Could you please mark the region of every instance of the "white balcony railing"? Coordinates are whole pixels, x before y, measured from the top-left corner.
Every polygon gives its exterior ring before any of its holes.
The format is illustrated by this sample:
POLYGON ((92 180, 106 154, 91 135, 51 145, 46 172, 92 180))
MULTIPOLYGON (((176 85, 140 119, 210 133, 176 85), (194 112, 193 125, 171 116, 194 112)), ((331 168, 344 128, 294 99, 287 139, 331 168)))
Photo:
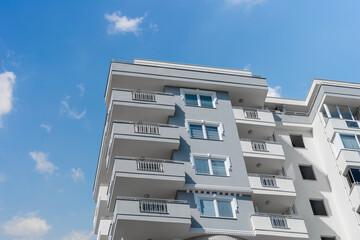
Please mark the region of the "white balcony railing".
POLYGON ((159 127, 158 125, 154 124, 145 123, 137 122, 139 123, 134 123, 134 132, 137 133, 142 133, 149 134, 158 135, 160 134, 159 127))
POLYGON ((257 110, 249 109, 244 109, 243 112, 244 110, 244 114, 245 118, 255 119, 259 119, 258 112, 257 110))
POLYGON ((156 94, 153 92, 144 91, 140 90, 133 90, 132 93, 132 99, 135 100, 141 101, 154 102, 156 101, 156 94))
POLYGON ((159 172, 163 172, 163 163, 159 161, 143 160, 137 160, 137 170, 144 171, 159 172))
POLYGON ((264 151, 262 152, 268 151, 267 149, 266 142, 264 141, 259 141, 253 140, 251 141, 252 149, 255 151, 264 151))
POLYGON ((273 227, 276 228, 288 228, 287 221, 287 219, 285 217, 271 216, 270 219, 273 227))
POLYGON ((276 178, 274 177, 260 177, 261 183, 263 187, 277 187, 276 178))
POLYGON ((140 201, 139 202, 140 212, 151 213, 159 213, 164 214, 168 213, 167 207, 167 203, 165 201, 151 200, 142 200, 140 201))

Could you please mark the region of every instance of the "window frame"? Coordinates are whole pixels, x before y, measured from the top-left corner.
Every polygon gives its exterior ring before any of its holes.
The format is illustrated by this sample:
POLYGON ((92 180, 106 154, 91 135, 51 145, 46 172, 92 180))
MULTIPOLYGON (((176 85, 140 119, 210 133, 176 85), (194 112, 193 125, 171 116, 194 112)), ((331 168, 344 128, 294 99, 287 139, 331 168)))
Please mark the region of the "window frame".
POLYGON ((309 200, 310 206, 314 216, 326 217, 329 216, 327 208, 325 202, 325 200, 323 199, 310 198, 309 200), (322 202, 325 212, 325 216, 324 214, 315 214, 314 209, 311 203, 312 201, 317 202, 322 202))
POLYGON ((180 88, 180 93, 185 105, 186 106, 195 107, 199 107, 209 109, 216 109, 217 101, 217 96, 215 91, 208 91, 197 89, 188 89, 180 88), (197 101, 197 105, 192 105, 186 104, 186 94, 196 95, 197 101), (211 97, 212 101, 212 107, 204 106, 202 106, 200 96, 206 96, 211 97))
POLYGON ((194 194, 195 203, 200 213, 200 217, 211 218, 233 219, 237 219, 236 214, 238 211, 238 206, 236 196, 230 196, 215 194, 208 194, 196 193, 198 194, 194 194), (215 216, 207 215, 203 215, 201 212, 201 200, 212 200, 214 205, 214 208, 215 216), (218 206, 218 202, 216 201, 226 201, 230 202, 232 217, 220 216, 218 206))
POLYGON ((326 113, 328 117, 329 118, 342 119, 344 120, 355 121, 355 119, 350 107, 347 105, 341 105, 325 104, 324 102, 324 106, 323 104, 326 113), (348 110, 350 114, 352 119, 348 119, 344 118, 340 110, 339 106, 342 107, 347 107, 348 110), (336 109, 339 116, 339 118, 331 116, 331 113, 328 106, 335 106, 336 109))
POLYGON ((223 141, 224 129, 223 124, 220 122, 216 122, 200 120, 194 120, 188 119, 190 120, 185 120, 185 126, 187 130, 189 133, 191 139, 199 139, 208 140, 219 141, 223 141), (194 137, 191 134, 190 125, 201 125, 202 127, 202 133, 203 137, 202 138, 194 137), (208 136, 206 130, 206 126, 212 127, 216 127, 217 128, 218 136, 220 138, 216 139, 208 138, 208 136))
POLYGON ((232 167, 231 164, 230 158, 229 156, 215 155, 209 153, 207 154, 202 154, 196 153, 194 154, 190 154, 190 159, 192 166, 194 169, 196 175, 201 175, 219 177, 228 177, 230 176, 231 168, 232 167), (200 173, 196 172, 196 159, 202 159, 207 160, 209 169, 209 174, 204 173, 200 173), (213 167, 211 161, 212 160, 219 161, 223 161, 226 174, 227 175, 221 175, 213 174, 213 167))
POLYGON ((313 165, 311 165, 299 164, 299 170, 303 180, 317 181, 315 180, 317 180, 313 167, 313 165), (301 167, 311 167, 312 172, 314 177, 314 179, 306 178, 304 178, 304 176, 301 170, 301 167))
POLYGON ((303 135, 301 134, 289 134, 290 142, 291 140, 292 147, 297 148, 302 148, 306 149, 306 148, 303 135), (299 146, 294 146, 293 140, 292 140, 291 136, 295 136, 296 137, 300 136, 301 138, 303 147, 299 146))
POLYGON ((339 133, 340 140, 342 145, 342 149, 355 150, 360 151, 360 142, 359 137, 360 139, 360 135, 355 134, 339 133), (357 149, 350 148, 346 148, 342 139, 342 136, 354 136, 356 142, 359 148, 357 149))

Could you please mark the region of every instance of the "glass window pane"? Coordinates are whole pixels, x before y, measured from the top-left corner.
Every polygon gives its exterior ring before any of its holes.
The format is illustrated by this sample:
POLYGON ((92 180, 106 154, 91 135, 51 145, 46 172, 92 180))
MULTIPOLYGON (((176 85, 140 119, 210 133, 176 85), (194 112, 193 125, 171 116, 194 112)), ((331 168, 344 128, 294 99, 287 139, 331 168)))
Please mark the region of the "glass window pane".
POLYGON ((347 106, 338 106, 339 109, 343 119, 347 119, 352 120, 352 115, 347 106))
POLYGON ((332 118, 340 118, 339 114, 337 110, 336 106, 332 105, 328 105, 328 108, 332 118))
POLYGON ((323 200, 310 200, 310 202, 314 215, 320 215, 327 216, 327 214, 324 204, 323 200))
POLYGON ((208 159, 195 159, 195 169, 196 173, 206 174, 210 174, 208 159))
POLYGON ((354 182, 356 183, 360 183, 360 169, 356 168, 352 168, 350 169, 354 182))
POLYGON ((225 165, 224 161, 218 160, 211 160, 212 168, 214 176, 215 175, 226 176, 226 172, 225 165))
POLYGON ((210 216, 216 216, 215 211, 214 204, 214 202, 215 201, 211 200, 200 199, 200 207, 201 215, 210 216))
POLYGON ((222 200, 217 200, 217 203, 219 212, 219 216, 222 217, 233 217, 232 206, 231 208, 231 203, 230 201, 222 200))
POLYGON ((357 122, 351 121, 346 121, 347 126, 353 128, 359 128, 359 126, 357 122))
POLYGON ((200 98, 201 106, 205 107, 209 107, 211 108, 213 107, 212 98, 211 96, 206 96, 200 95, 200 98))
POLYGON ((197 95, 195 94, 185 94, 185 101, 186 105, 197 106, 198 106, 197 95))
POLYGON ((200 125, 190 124, 190 134, 192 138, 204 138, 203 132, 202 129, 202 125, 200 125))
POLYGON ((355 138, 355 136, 351 135, 340 135, 341 137, 341 139, 345 148, 352 149, 360 149, 355 138))
POLYGON ((316 180, 316 179, 312 166, 299 166, 301 174, 304 180, 305 179, 312 180, 316 180))
POLYGON ((208 139, 219 140, 219 138, 218 127, 208 126, 206 126, 206 131, 207 137, 208 139))

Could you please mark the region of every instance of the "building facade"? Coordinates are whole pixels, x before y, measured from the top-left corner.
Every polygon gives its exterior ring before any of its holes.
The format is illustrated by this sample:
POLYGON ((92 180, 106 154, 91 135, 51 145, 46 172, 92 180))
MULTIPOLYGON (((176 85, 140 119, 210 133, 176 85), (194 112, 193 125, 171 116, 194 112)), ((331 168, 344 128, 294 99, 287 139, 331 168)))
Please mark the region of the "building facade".
POLYGON ((253 75, 250 71, 226 69, 146 60, 134 60, 133 62, 115 61, 111 62, 105 93, 107 111, 93 190, 96 207, 94 217, 94 231, 99 240, 221 240, 242 239, 265 240, 340 240, 357 240, 360 235, 360 125, 360 84, 315 79, 305 100, 298 100, 267 97, 268 88, 266 78, 253 75))

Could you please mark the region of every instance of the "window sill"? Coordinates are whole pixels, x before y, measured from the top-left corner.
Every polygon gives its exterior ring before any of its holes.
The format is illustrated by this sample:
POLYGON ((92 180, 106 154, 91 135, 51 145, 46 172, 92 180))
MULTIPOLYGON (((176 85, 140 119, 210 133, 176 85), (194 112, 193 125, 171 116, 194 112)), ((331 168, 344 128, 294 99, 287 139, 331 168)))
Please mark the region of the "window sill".
POLYGON ((190 139, 203 140, 216 141, 223 142, 223 140, 221 139, 214 139, 200 138, 190 137, 190 139))
POLYGON ((217 219, 232 220, 237 220, 237 218, 235 217, 226 217, 214 216, 210 216, 200 215, 201 218, 210 218, 217 219))
POLYGON ((218 175, 212 174, 198 173, 195 172, 196 175, 206 176, 217 177, 230 177, 230 175, 218 175))
POLYGON ((212 109, 216 109, 216 107, 207 107, 203 106, 189 105, 185 104, 186 107, 194 107, 199 108, 212 109))

